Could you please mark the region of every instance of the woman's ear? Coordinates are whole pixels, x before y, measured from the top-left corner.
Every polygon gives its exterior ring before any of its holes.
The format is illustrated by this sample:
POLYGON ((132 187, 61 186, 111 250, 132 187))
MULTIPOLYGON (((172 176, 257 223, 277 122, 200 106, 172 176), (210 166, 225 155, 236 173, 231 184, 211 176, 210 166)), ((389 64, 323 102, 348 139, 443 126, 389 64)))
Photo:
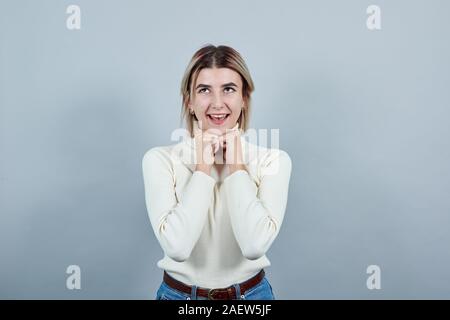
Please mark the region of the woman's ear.
POLYGON ((193 106, 190 102, 189 100, 188 103, 186 105, 187 112, 191 115, 193 115, 193 106))

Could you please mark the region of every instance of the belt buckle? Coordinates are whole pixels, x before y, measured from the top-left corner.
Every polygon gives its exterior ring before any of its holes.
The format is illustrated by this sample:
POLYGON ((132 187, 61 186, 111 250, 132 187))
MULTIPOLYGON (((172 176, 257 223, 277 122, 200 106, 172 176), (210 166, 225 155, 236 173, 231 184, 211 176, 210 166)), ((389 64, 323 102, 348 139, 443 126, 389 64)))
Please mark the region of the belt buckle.
POLYGON ((208 292, 208 299, 211 300, 215 300, 212 296, 215 291, 218 291, 218 289, 210 289, 208 292))

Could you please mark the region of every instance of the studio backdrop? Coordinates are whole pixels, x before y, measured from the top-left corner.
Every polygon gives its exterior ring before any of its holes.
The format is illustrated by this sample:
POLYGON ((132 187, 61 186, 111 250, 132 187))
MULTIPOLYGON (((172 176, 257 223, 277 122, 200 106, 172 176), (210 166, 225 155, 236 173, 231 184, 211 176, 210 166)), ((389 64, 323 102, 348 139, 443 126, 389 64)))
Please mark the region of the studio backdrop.
POLYGON ((247 63, 256 86, 252 98, 251 129, 279 129, 279 147, 291 155, 292 165, 288 202, 281 230, 267 254, 272 264, 266 271, 277 299, 338 299, 450 298, 450 125, 450 81, 449 2, 409 0, 231 1, 19 0, 0 0, 0 299, 153 299, 163 275, 156 263, 164 254, 152 230, 145 204, 142 171, 142 156, 152 147, 173 144, 171 133, 182 126, 180 84, 185 69, 193 53, 204 44, 227 45, 239 51, 247 63), (80 277, 72 287, 74 274, 80 277))

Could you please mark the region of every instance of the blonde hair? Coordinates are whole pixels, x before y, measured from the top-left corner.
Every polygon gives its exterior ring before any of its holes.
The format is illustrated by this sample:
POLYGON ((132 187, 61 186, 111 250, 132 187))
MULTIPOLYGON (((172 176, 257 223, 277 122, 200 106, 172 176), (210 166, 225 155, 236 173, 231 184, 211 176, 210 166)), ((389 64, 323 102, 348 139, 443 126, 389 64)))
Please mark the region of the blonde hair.
POLYGON ((216 46, 209 44, 199 49, 193 56, 186 69, 181 84, 182 106, 182 118, 185 118, 188 131, 193 138, 193 122, 196 117, 190 114, 188 105, 191 97, 193 96, 193 87, 200 71, 205 68, 229 68, 240 74, 243 83, 242 94, 244 101, 244 106, 238 120, 239 124, 239 128, 245 132, 248 128, 249 122, 251 98, 251 94, 254 90, 254 85, 249 71, 241 55, 234 49, 225 45, 216 46))

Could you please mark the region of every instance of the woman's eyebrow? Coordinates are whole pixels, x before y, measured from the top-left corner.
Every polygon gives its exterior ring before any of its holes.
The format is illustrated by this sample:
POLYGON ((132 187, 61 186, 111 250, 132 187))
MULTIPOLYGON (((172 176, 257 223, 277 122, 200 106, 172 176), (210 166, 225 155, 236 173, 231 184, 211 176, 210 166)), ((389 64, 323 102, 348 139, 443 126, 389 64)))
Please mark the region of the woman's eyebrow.
POLYGON ((211 85, 203 84, 198 84, 196 87, 196 89, 201 88, 211 88, 211 85))
MULTIPOLYGON (((203 84, 198 84, 196 87, 196 89, 203 88, 211 88, 211 85, 203 84)), ((231 86, 238 87, 235 83, 231 82, 227 82, 229 83, 224 84, 221 86, 222 88, 225 87, 229 87, 231 86)))
POLYGON ((237 85, 235 83, 231 82, 224 84, 220 87, 228 87, 233 86, 237 87, 237 85))

